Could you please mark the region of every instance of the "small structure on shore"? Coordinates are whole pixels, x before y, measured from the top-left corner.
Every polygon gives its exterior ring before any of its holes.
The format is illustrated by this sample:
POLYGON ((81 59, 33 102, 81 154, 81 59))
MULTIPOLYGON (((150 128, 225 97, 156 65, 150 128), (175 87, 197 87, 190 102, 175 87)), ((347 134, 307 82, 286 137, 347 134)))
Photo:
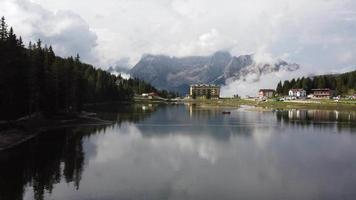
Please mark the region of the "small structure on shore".
POLYGON ((303 98, 304 98, 308 95, 307 94, 306 90, 302 89, 293 89, 289 90, 289 93, 288 93, 290 97, 303 98))
POLYGON ((322 89, 312 89, 313 94, 313 98, 316 99, 329 99, 334 96, 334 91, 328 88, 324 88, 322 89))
POLYGON ((260 89, 259 92, 259 98, 272 98, 274 95, 276 91, 272 89, 260 89))
POLYGON ((197 98, 216 99, 218 99, 220 96, 220 86, 209 84, 195 84, 190 86, 190 90, 189 94, 190 98, 196 99, 197 98))
POLYGON ((142 95, 141 96, 145 98, 152 99, 153 97, 157 97, 159 95, 157 93, 153 92, 149 93, 142 93, 142 95))

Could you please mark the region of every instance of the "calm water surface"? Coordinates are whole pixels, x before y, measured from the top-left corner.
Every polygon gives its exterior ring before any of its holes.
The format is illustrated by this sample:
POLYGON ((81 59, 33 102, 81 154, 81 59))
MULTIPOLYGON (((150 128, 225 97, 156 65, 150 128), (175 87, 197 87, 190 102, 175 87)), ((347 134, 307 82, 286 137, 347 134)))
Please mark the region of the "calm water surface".
POLYGON ((251 111, 247 108, 231 109, 231 115, 223 115, 220 109, 210 109, 184 105, 162 106, 152 105, 115 106, 100 113, 101 117, 117 121, 113 126, 82 127, 55 130, 42 135, 13 151, 0 153, 0 199, 63 199, 67 200, 94 199, 108 200, 121 199, 190 199, 195 200, 220 199, 356 199, 356 112, 290 110, 286 111, 262 112, 251 111))

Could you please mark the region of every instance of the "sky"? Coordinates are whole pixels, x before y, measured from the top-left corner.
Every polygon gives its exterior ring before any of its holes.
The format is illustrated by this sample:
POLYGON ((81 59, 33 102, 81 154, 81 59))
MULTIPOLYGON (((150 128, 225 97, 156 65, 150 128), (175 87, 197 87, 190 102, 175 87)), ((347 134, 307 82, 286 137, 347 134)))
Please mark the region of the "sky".
POLYGON ((174 56, 208 55, 220 50, 230 51, 235 56, 254 53, 263 60, 274 58, 281 58, 287 61, 300 64, 304 70, 319 73, 334 71, 346 71, 356 67, 356 0, 350 0, 202 0, 54 0, 0 0, 0 14, 5 16, 9 25, 13 26, 17 34, 22 36, 25 41, 42 39, 44 43, 52 45, 57 53, 62 56, 69 56, 78 53, 84 61, 105 69, 110 66, 131 67, 145 54, 164 54, 174 56))

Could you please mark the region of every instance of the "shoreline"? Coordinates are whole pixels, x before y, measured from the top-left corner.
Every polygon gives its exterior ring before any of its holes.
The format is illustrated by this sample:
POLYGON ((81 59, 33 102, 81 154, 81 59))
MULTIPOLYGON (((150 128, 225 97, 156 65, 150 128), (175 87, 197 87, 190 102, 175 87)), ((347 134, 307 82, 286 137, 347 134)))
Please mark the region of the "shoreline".
POLYGON ((182 100, 178 102, 191 104, 195 104, 199 106, 218 107, 233 107, 235 108, 243 106, 252 106, 256 108, 269 109, 276 109, 280 110, 289 109, 308 109, 329 110, 352 111, 356 111, 356 101, 343 101, 337 102, 330 100, 309 100, 301 101, 303 100, 289 101, 276 101, 272 100, 262 101, 258 101, 247 99, 223 99, 200 100, 182 100))
MULTIPOLYGON (((0 148, 0 152, 12 149, 34 138, 40 134, 47 131, 60 128, 65 128, 83 126, 111 125, 116 122, 101 119, 97 117, 95 113, 83 112, 72 117, 73 114, 69 114, 56 119, 51 119, 37 116, 31 119, 26 119, 26 118, 18 120, 12 123, 4 122, 0 123, 0 148)), ((275 101, 271 100, 265 101, 258 101, 243 99, 225 99, 200 100, 190 100, 162 101, 153 100, 137 101, 135 103, 152 103, 175 104, 194 104, 198 106, 209 108, 240 108, 247 105, 249 111, 263 111, 284 110, 293 109, 316 110, 330 110, 347 111, 356 112, 356 101, 352 102, 335 102, 330 100, 324 101, 275 101)))
POLYGON ((74 118, 62 120, 54 119, 46 119, 40 118, 28 120, 19 120, 10 125, 11 127, 6 128, 0 131, 0 152, 2 152, 13 149, 22 144, 29 141, 37 136, 42 133, 47 131, 62 128, 66 128, 82 126, 89 126, 110 125, 115 122, 105 120, 82 113, 74 118))

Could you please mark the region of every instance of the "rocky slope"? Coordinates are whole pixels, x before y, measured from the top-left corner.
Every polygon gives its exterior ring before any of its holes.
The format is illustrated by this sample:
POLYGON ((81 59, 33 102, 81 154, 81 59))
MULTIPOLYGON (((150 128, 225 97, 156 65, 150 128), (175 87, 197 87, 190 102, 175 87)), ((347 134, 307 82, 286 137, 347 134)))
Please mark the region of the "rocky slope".
POLYGON ((182 94, 186 94, 190 84, 201 83, 206 83, 223 85, 227 82, 239 79, 243 80, 247 78, 258 81, 260 77, 266 74, 282 70, 294 71, 299 69, 299 65, 287 63, 286 61, 278 60, 272 63, 266 63, 256 62, 252 55, 231 56, 228 52, 219 51, 210 56, 195 56, 178 58, 161 55, 146 55, 129 71, 130 75, 144 80, 150 83, 160 89, 166 89, 179 92, 182 94))

